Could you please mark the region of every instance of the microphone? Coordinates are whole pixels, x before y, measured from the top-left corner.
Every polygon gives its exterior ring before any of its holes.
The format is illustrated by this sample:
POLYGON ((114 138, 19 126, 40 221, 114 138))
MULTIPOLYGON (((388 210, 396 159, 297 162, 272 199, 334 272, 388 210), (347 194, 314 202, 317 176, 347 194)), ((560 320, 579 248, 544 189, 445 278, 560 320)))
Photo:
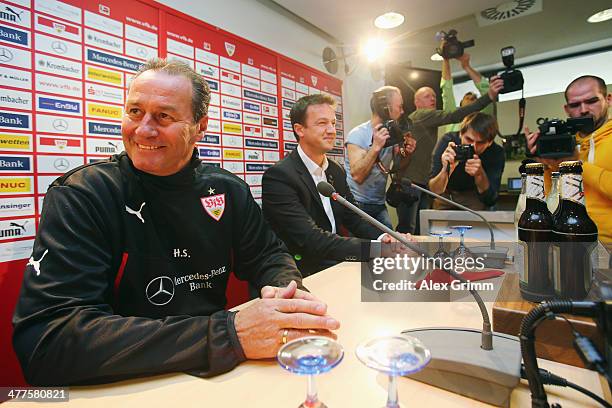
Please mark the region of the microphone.
POLYGON ((456 202, 446 198, 420 186, 414 183, 408 178, 402 178, 401 183, 412 187, 424 193, 439 199, 451 205, 473 214, 480 218, 487 226, 489 230, 490 234, 490 248, 495 251, 495 245, 493 229, 491 224, 486 220, 484 216, 473 210, 456 202))
MULTIPOLYGON (((420 372, 408 376, 409 377, 450 391, 496 405, 509 405, 511 392, 519 382, 521 361, 520 343, 517 337, 492 332, 489 314, 479 293, 468 285, 470 292, 479 307, 483 321, 483 330, 450 327, 409 329, 401 332, 417 338, 427 345, 431 352, 432 358, 429 364, 420 372), (495 337, 495 349, 493 345, 493 337, 495 337)), ((372 217, 337 193, 331 184, 324 181, 317 183, 317 189, 321 194, 338 202, 357 214, 376 227, 392 236, 408 248, 425 257, 429 257, 429 253, 415 243, 408 241, 405 237, 389 228, 372 217)), ((444 271, 460 282, 467 283, 466 279, 454 271, 443 268, 444 271)))

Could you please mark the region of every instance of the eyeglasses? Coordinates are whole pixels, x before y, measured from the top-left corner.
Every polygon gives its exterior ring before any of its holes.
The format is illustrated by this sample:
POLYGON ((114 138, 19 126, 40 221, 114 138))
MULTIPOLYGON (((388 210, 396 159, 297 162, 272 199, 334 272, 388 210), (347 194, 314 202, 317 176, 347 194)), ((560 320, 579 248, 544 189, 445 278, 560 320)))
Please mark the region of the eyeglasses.
POLYGON ((571 109, 575 109, 581 107, 582 104, 592 105, 599 102, 600 98, 597 96, 581 101, 569 103, 567 103, 567 107, 571 109))

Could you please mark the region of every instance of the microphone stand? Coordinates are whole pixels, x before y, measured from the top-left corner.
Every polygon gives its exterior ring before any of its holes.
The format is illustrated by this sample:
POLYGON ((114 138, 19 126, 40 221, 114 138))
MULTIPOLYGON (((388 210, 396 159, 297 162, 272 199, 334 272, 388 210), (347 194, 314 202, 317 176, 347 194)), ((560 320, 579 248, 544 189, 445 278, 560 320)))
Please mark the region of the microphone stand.
POLYGON ((409 179, 405 178, 401 179, 402 184, 406 184, 424 193, 439 199, 451 205, 473 214, 480 218, 487 226, 489 230, 490 234, 490 248, 495 251, 495 243, 493 229, 491 224, 479 213, 469 208, 433 192, 418 185, 414 183, 409 179))

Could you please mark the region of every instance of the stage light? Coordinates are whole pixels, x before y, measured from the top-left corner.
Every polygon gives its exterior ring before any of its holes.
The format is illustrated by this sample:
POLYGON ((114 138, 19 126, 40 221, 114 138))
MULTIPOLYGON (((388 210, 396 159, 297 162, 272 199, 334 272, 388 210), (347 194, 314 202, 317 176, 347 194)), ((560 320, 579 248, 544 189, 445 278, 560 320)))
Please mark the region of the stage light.
POLYGON ((612 19, 612 8, 608 8, 610 9, 603 10, 590 16, 587 20, 587 22, 592 23, 597 23, 605 21, 612 19))
POLYGON ((380 60, 383 56, 387 47, 386 43, 383 39, 376 37, 377 38, 372 38, 366 41, 362 48, 362 52, 367 58, 368 62, 372 62, 376 60, 380 60))
POLYGON ((391 29, 400 26, 404 21, 404 15, 394 12, 388 12, 379 16, 375 19, 374 24, 377 28, 384 29, 391 29))

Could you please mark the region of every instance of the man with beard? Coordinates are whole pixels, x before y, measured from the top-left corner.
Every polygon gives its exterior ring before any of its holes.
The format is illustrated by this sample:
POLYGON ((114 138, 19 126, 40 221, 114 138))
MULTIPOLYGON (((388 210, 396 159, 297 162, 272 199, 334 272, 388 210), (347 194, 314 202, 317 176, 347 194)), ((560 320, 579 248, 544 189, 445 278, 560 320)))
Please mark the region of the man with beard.
MULTIPOLYGON (((537 159, 555 171, 561 161, 580 159, 583 163, 583 178, 587 211, 589 215, 597 225, 599 233, 599 239, 603 242, 612 242, 612 220, 610 213, 612 206, 612 153, 612 120, 609 119, 608 110, 612 100, 612 94, 608 92, 605 82, 602 78, 591 75, 584 75, 573 80, 565 90, 566 103, 563 107, 570 118, 589 116, 595 121, 593 129, 577 133, 576 138, 577 148, 573 156, 560 159, 537 159)), ((530 152, 535 153, 539 131, 531 133, 527 127, 525 131, 530 152)))

